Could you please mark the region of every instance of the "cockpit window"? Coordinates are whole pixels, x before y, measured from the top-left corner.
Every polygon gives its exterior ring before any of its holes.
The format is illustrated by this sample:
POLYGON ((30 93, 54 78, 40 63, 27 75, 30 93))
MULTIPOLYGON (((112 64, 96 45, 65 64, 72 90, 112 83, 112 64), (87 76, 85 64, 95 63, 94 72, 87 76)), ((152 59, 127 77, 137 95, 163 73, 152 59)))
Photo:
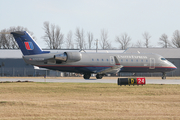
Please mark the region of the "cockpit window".
POLYGON ((167 60, 165 58, 161 58, 161 60, 167 60))

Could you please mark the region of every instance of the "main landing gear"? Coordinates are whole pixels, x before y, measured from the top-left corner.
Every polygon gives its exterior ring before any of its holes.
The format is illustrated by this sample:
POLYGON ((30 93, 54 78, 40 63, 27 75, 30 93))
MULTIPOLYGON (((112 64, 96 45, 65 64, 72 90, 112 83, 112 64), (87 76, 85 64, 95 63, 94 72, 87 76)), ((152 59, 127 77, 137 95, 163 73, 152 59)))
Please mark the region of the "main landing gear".
MULTIPOLYGON (((91 75, 90 73, 85 73, 83 77, 85 79, 90 79, 91 75)), ((102 79, 103 78, 103 74, 97 74, 96 77, 96 79, 102 79)))
POLYGON ((87 74, 84 74, 83 78, 85 79, 89 79, 91 75, 90 73, 85 73, 87 74))
POLYGON ((166 73, 162 73, 162 79, 166 79, 166 73))
POLYGON ((102 79, 103 77, 103 75, 101 74, 97 74, 96 77, 98 79, 102 79))

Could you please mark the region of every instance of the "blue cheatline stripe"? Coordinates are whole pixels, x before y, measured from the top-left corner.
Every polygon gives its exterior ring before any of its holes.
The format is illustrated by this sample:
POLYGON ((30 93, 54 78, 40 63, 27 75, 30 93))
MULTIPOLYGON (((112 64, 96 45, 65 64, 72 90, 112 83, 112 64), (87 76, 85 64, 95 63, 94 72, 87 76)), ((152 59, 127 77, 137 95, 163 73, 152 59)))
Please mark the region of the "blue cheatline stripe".
POLYGON ((33 50, 34 48, 33 44, 31 43, 33 42, 29 42, 30 49, 33 50))

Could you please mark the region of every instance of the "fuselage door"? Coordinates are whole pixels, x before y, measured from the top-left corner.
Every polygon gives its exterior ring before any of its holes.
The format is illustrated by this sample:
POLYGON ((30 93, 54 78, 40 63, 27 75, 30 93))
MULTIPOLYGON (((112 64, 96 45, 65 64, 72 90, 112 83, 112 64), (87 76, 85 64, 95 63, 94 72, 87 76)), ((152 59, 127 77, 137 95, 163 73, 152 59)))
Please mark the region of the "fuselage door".
POLYGON ((114 64, 114 57, 112 56, 110 56, 110 64, 114 64))
POLYGON ((149 69, 155 69, 155 59, 154 58, 150 58, 150 65, 149 69))

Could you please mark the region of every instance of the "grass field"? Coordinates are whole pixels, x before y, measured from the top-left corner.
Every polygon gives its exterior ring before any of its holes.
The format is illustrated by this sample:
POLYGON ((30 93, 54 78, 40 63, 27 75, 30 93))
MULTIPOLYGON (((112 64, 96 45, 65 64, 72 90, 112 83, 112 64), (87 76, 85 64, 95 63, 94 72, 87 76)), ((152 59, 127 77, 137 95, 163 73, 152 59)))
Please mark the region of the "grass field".
POLYGON ((38 119, 52 119, 50 120, 59 119, 111 119, 125 119, 140 120, 138 119, 147 120, 152 120, 162 119, 173 120, 180 119, 180 85, 156 85, 134 86, 118 86, 115 84, 89 83, 0 83, 0 119, 13 119, 17 120, 21 119, 25 120, 38 119))

